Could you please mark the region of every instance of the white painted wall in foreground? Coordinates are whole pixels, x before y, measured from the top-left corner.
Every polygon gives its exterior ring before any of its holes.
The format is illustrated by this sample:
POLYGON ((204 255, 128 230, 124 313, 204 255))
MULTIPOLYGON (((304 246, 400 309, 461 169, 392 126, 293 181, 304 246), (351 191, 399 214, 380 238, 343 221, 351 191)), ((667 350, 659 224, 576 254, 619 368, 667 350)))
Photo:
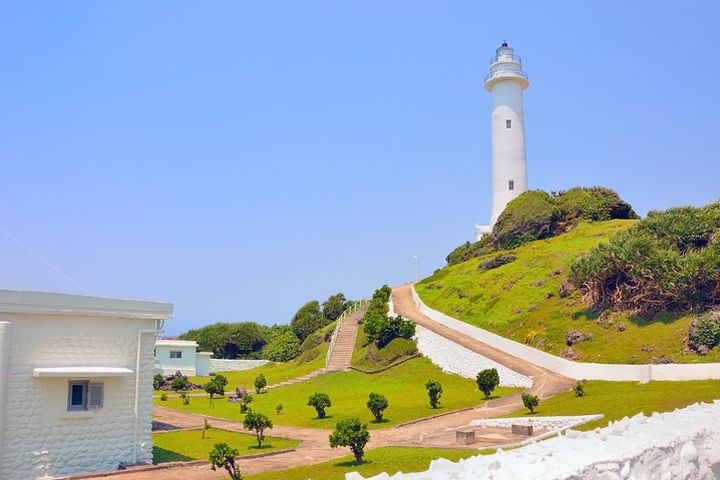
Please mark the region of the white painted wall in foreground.
POLYGON ((421 353, 444 371, 457 374, 466 378, 475 380, 477 373, 485 369, 495 368, 498 372, 501 386, 530 388, 533 383, 531 379, 445 338, 429 330, 417 325, 416 330, 416 338, 418 349, 421 353))
MULTIPOLYGON (((632 418, 610 423, 608 427, 590 432, 567 431, 564 435, 507 451, 498 450, 496 454, 474 456, 456 463, 442 459, 433 461, 426 472, 391 475, 383 474, 370 477, 374 480, 512 480, 522 479, 553 480, 586 479, 619 480, 626 479, 709 480, 720 478, 720 400, 711 404, 696 404, 671 413, 655 413, 648 418, 640 414, 632 418)), ((362 476, 355 472, 346 474, 346 480, 364 480, 362 476)))
POLYGON ((429 307, 422 302, 413 286, 412 291, 413 297, 421 312, 431 319, 437 322, 509 354, 574 379, 647 382, 651 380, 689 380, 720 379, 720 363, 694 364, 637 365, 584 363, 567 360, 503 337, 461 321, 429 307))
POLYGON ((152 446, 151 441, 153 350, 156 321, 169 318, 172 313, 172 305, 152 302, 140 302, 57 294, 0 291, 0 317, 3 340, 0 344, 0 382, 7 386, 4 397, 0 388, 0 475, 3 480, 25 480, 37 478, 40 462, 34 452, 47 451, 47 474, 55 476, 77 473, 116 470, 121 463, 131 463, 136 452, 138 461, 146 463, 152 461, 152 446), (68 411, 68 384, 69 380, 85 380, 104 383, 103 406, 96 410, 68 411), (76 374, 87 367, 105 367, 104 371, 120 368, 127 372, 124 376, 91 377, 76 374), (49 378, 33 377, 33 369, 43 367, 66 367, 67 376, 49 378), (137 433, 134 427, 135 381, 138 341, 139 337, 141 350, 139 375, 137 433))

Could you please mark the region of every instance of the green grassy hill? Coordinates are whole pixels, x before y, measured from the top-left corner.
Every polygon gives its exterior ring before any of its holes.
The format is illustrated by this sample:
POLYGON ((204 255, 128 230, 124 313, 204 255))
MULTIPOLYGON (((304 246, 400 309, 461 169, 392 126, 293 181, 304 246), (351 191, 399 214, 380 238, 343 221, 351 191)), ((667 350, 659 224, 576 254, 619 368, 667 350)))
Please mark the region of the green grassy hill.
POLYGON ((535 241, 511 250, 495 252, 444 268, 417 284, 416 289, 422 300, 429 306, 463 321, 556 355, 568 354, 565 338, 569 328, 592 334, 591 339, 573 345, 572 352, 578 361, 605 363, 648 363, 670 361, 683 363, 720 362, 720 349, 713 349, 706 357, 685 351, 685 338, 692 319, 691 315, 661 314, 650 320, 622 313, 608 313, 598 317, 583 304, 577 292, 561 296, 561 286, 567 278, 572 260, 613 235, 632 226, 636 220, 613 220, 605 222, 584 222, 571 232, 549 239, 535 241), (514 261, 487 270, 488 262, 499 264, 510 259, 514 256, 514 261), (494 260, 503 255, 499 262, 494 260))

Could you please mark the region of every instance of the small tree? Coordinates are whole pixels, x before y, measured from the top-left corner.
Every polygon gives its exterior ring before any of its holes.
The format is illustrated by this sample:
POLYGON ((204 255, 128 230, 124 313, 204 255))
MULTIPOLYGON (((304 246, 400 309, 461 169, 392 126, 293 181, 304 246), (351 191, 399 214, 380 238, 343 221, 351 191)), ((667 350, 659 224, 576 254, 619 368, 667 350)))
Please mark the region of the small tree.
POLYGON ((277 415, 282 415, 283 413, 283 408, 284 408, 282 404, 281 403, 277 405, 275 409, 277 415))
POLYGON ((584 396, 585 392, 584 388, 587 381, 584 379, 577 381, 575 386, 574 389, 575 396, 578 397, 584 396))
POLYGON ((211 378, 209 382, 208 382, 202 387, 208 394, 211 400, 216 395, 220 396, 224 395, 224 389, 228 382, 227 378, 223 375, 217 374, 211 378))
POLYGON ((183 393, 180 393, 180 398, 183 405, 189 405, 190 403, 190 399, 189 395, 185 392, 181 392, 183 393))
POLYGON ((527 394, 529 393, 522 393, 522 400, 525 407, 529 410, 531 414, 535 413, 535 409, 539 404, 539 399, 537 395, 527 394))
POLYGON ((218 468, 224 468, 227 470, 231 480, 242 480, 242 476, 240 473, 238 468, 235 463, 235 459, 239 454, 238 450, 230 447, 224 443, 217 443, 210 452, 209 457, 209 461, 211 465, 211 469, 214 471, 218 468))
POLYGON ((253 397, 251 393, 247 393, 241 398, 240 403, 240 413, 244 413, 248 412, 249 408, 249 404, 253 401, 253 397))
POLYGON ((255 379, 254 386, 255 384, 256 394, 260 394, 263 389, 267 386, 267 381, 264 375, 265 374, 261 374, 255 379))
POLYGON ((499 385, 500 381, 498 372, 496 368, 492 368, 490 369, 486 369, 479 372, 476 377, 476 380, 479 390, 483 392, 485 399, 488 399, 495 388, 499 385))
POLYGON ((163 375, 159 373, 154 375, 153 380, 153 386, 154 390, 159 390, 165 383, 165 379, 163 375))
POLYGON ((262 447, 262 443, 265 438, 263 434, 264 430, 268 428, 273 428, 273 423, 266 415, 256 412, 250 411, 245 416, 243 423, 244 427, 249 430, 255 431, 258 445, 258 449, 262 447))
POLYGON ((327 394, 323 393, 315 393, 308 398, 307 405, 315 408, 317 415, 319 419, 325 418, 326 414, 325 409, 331 406, 331 402, 330 398, 327 394))
POLYGON ((440 383, 434 380, 429 380, 425 385, 429 398, 430 405, 434 409, 438 408, 439 400, 441 396, 443 391, 442 387, 440 383))
POLYGON ((382 422, 384 410, 389 407, 389 403, 386 397, 380 394, 374 393, 370 393, 368 402, 366 404, 374 416, 377 423, 382 422))
POLYGON ((188 390, 190 386, 190 383, 186 377, 180 376, 175 376, 172 381, 170 386, 176 393, 182 390, 188 390))
POLYGON ((207 433, 210 428, 210 425, 207 419, 206 418, 202 420, 204 420, 204 424, 202 434, 202 439, 205 439, 207 433))
POLYGON ((370 434, 367 429, 367 425, 362 424, 358 418, 349 418, 340 421, 336 425, 336 429, 329 437, 330 446, 333 448, 340 446, 346 446, 350 448, 355 458, 356 465, 363 464, 364 448, 370 437, 370 434))

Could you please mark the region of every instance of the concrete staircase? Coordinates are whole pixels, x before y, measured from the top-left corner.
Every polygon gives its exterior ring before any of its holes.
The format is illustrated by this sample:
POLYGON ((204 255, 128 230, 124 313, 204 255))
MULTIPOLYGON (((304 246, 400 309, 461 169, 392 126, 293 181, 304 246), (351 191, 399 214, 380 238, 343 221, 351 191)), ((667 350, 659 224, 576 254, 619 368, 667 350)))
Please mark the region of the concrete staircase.
POLYGON ((326 366, 302 376, 284 381, 267 387, 268 390, 296 384, 302 382, 313 379, 321 375, 328 373, 349 370, 357 334, 359 326, 359 322, 367 309, 367 304, 362 304, 355 312, 343 319, 341 323, 335 339, 331 346, 326 362, 326 366))

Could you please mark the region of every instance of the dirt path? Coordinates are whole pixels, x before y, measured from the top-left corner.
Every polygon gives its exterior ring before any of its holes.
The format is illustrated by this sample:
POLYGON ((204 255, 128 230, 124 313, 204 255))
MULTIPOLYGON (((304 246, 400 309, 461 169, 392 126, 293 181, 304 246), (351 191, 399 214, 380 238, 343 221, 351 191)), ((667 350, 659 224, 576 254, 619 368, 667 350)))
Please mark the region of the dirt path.
MULTIPOLYGON (((392 446, 456 447, 455 430, 469 424, 472 420, 502 416, 523 407, 520 393, 487 402, 474 408, 383 430, 373 430, 368 448, 392 446)), ((505 353, 431 320, 420 312, 414 303, 409 284, 394 288, 392 294, 394 310, 404 317, 475 352, 487 357, 533 379, 533 387, 528 390, 542 399, 570 389, 574 384, 572 380, 505 353)), ((242 459, 238 462, 244 475, 319 463, 348 455, 347 449, 331 449, 328 444, 329 430, 312 429, 277 425, 269 435, 301 440, 301 445, 294 451, 260 458, 242 459)), ((173 480, 180 478, 198 480, 228 478, 223 470, 214 472, 206 464, 182 466, 149 471, 128 472, 115 476, 120 480, 173 480)), ((158 407, 154 407, 154 420, 181 428, 202 428, 204 416, 158 407)), ((507 434, 489 431, 488 439, 473 445, 477 449, 518 440, 507 434)), ((211 417, 210 422, 214 427, 235 431, 245 431, 240 423, 211 417)), ((102 476, 84 478, 104 478, 102 476)))

